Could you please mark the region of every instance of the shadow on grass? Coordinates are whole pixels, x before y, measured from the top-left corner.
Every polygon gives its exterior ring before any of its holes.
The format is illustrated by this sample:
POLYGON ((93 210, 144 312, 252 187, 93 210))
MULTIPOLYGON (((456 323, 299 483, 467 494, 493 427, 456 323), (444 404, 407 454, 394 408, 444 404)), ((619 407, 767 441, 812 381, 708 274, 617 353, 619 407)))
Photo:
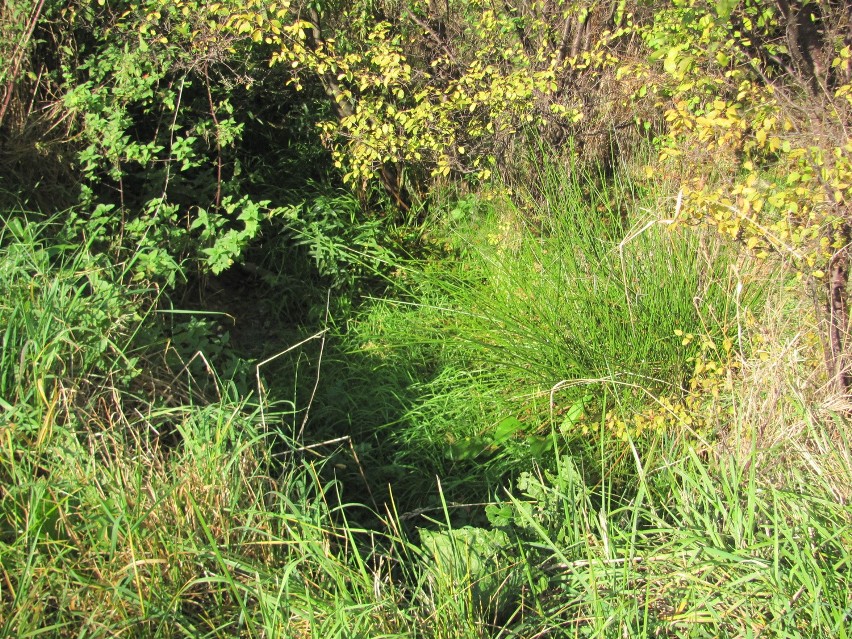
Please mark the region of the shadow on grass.
MULTIPOLYGON (((484 523, 484 504, 503 481, 500 471, 482 462, 488 451, 458 459, 450 439, 433 435, 417 421, 428 418, 421 409, 436 394, 432 384, 443 373, 432 346, 418 349, 397 349, 373 343, 368 337, 326 318, 326 300, 320 298, 320 287, 303 288, 304 297, 290 290, 286 296, 257 273, 238 266, 222 275, 197 282, 181 302, 191 313, 166 318, 177 370, 198 352, 206 354, 191 363, 192 378, 211 382, 205 392, 213 398, 217 381, 212 379, 207 364, 244 396, 261 394, 271 412, 283 405, 295 406, 295 411, 282 411, 266 427, 281 434, 277 454, 283 467, 302 460, 315 463, 323 480, 338 482, 340 503, 365 505, 350 512, 364 514, 359 524, 371 528, 390 511, 411 525, 429 525, 428 519, 445 520, 444 506, 455 524, 484 523)), ((329 317, 351 315, 349 299, 330 299, 329 317)))

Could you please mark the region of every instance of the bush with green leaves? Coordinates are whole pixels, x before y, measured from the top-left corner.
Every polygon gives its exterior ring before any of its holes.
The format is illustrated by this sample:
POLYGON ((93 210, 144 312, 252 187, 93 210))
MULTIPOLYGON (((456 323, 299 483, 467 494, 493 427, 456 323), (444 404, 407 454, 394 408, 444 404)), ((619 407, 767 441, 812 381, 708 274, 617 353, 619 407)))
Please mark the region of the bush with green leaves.
MULTIPOLYGON (((308 177, 327 178, 319 160, 281 181, 281 166, 265 166, 293 154, 316 155, 321 146, 309 105, 317 102, 310 92, 298 96, 284 86, 286 75, 268 70, 268 53, 246 33, 224 32, 223 18, 209 2, 124 2, 113 3, 13 3, 0 15, 0 30, 18 34, 32 25, 31 39, 10 53, 20 64, 18 79, 38 78, 29 96, 10 79, 4 95, 29 104, 30 111, 1 125, 12 136, 2 155, 4 177, 30 164, 34 173, 21 184, 42 181, 78 195, 62 200, 62 209, 76 202, 77 206, 65 215, 71 234, 82 234, 121 259, 136 254, 135 273, 140 279, 156 277, 172 286, 186 265, 218 274, 242 257, 251 242, 259 237, 266 222, 299 196, 280 190, 282 182, 301 186, 308 177), (64 168, 61 177, 40 172, 53 163, 64 168), (273 204, 263 193, 275 196, 273 204)), ((43 184, 35 193, 12 193, 23 201, 38 200, 44 209, 54 213, 54 201, 42 202, 43 184)), ((13 180, 3 188, 15 189, 13 180)))
POLYGON ((191 258, 217 274, 229 266, 259 233, 260 223, 272 213, 266 201, 257 201, 245 192, 236 158, 247 116, 235 99, 237 88, 251 82, 253 60, 249 55, 236 65, 239 53, 247 53, 238 40, 230 43, 232 54, 204 47, 190 31, 199 16, 182 15, 170 5, 144 5, 120 7, 74 6, 66 19, 80 31, 82 55, 65 60, 63 110, 75 127, 77 163, 82 174, 80 207, 69 222, 115 251, 138 246, 150 249, 149 259, 140 265, 140 276, 157 275, 172 283, 181 260, 191 258), (160 19, 171 22, 171 37, 161 37, 151 24, 152 11, 161 12, 160 19))

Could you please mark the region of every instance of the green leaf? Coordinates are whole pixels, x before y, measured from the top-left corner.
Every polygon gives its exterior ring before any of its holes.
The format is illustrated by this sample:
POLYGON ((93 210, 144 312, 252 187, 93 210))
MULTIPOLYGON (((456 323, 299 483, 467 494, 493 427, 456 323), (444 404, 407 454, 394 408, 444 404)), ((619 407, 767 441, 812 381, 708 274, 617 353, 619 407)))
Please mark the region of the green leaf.
POLYGON ((470 527, 464 527, 459 529, 443 531, 420 530, 421 545, 431 578, 440 589, 458 593, 460 588, 469 591, 476 608, 485 609, 499 599, 501 591, 514 584, 510 570, 511 562, 500 561, 505 549, 511 546, 508 535, 501 530, 470 527))
POLYGON ((721 20, 728 20, 731 14, 739 2, 739 0, 717 0, 716 5, 716 13, 721 20))
POLYGON ((447 455, 452 461, 461 461, 474 459, 488 450, 492 442, 480 437, 468 437, 450 444, 447 455))
POLYGON ((664 63, 664 70, 668 73, 673 75, 677 73, 678 69, 678 56, 680 53, 680 47, 672 47, 666 56, 664 63))
POLYGON ((553 448, 553 441, 551 437, 531 437, 527 440, 529 445, 530 451, 534 456, 542 456, 553 448))
POLYGON ((586 395, 571 405, 560 425, 559 429, 562 434, 570 432, 583 416, 587 404, 592 401, 593 397, 592 395, 586 395))
POLYGON ((496 527, 502 527, 509 526, 514 520, 514 509, 509 505, 488 504, 485 509, 485 513, 489 523, 496 527))
POLYGON ((516 433, 523 430, 523 425, 516 417, 507 417, 498 423, 498 424, 494 432, 492 443, 498 444, 503 442, 510 438, 516 433))

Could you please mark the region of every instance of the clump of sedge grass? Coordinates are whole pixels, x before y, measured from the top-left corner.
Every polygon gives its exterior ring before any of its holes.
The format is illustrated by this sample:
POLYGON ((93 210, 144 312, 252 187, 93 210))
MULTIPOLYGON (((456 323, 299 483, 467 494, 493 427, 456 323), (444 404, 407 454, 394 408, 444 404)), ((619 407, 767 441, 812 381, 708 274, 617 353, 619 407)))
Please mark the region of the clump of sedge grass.
POLYGON ((495 475, 524 468, 551 446, 551 429, 582 447, 595 428, 606 427, 625 440, 646 431, 682 428, 702 437, 701 396, 709 383, 723 383, 732 355, 740 350, 737 323, 762 296, 761 284, 742 285, 736 249, 697 230, 659 222, 660 193, 641 191, 625 174, 605 176, 543 159, 525 191, 486 200, 469 197, 449 214, 447 238, 454 256, 440 263, 401 265, 401 299, 375 303, 359 324, 364 340, 378 346, 378 355, 418 362, 420 381, 412 386, 419 398, 411 401, 409 411, 386 429, 402 450, 411 452, 446 476, 461 463, 495 475))

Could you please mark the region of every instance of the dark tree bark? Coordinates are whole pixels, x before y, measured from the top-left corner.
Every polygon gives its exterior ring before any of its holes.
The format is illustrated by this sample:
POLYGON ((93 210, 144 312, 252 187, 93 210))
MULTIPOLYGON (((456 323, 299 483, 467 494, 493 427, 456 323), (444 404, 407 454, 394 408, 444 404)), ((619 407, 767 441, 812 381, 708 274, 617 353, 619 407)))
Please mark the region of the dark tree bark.
MULTIPOLYGON (((849 395, 852 390, 852 371, 849 364, 848 341, 849 322, 848 305, 848 294, 850 255, 850 248, 846 246, 830 259, 827 281, 828 344, 827 361, 828 372, 839 392, 849 395)), ((843 228, 844 238, 848 244, 850 236, 850 227, 843 228)))

